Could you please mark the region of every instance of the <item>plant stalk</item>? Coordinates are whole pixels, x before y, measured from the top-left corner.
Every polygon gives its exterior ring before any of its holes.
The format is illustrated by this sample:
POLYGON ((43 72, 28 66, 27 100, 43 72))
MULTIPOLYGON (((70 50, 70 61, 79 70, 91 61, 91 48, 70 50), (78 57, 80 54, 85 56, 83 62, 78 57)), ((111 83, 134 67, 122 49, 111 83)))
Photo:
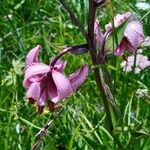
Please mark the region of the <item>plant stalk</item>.
MULTIPOLYGON (((97 55, 95 46, 94 37, 94 26, 96 10, 95 1, 93 0, 89 0, 89 10, 88 27, 88 36, 90 40, 88 44, 89 44, 89 49, 93 65, 98 65, 97 55)), ((108 99, 107 101, 107 97, 103 86, 102 83, 100 75, 99 68, 95 68, 94 71, 96 83, 98 87, 98 89, 101 94, 105 109, 107 122, 109 131, 112 132, 113 128, 113 126, 111 114, 108 99)))

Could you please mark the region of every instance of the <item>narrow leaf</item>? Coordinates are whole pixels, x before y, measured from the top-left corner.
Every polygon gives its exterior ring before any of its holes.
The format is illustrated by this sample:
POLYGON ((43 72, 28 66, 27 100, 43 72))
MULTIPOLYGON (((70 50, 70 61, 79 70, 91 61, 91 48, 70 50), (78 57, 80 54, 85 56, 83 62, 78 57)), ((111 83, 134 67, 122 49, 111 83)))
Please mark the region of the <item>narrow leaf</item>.
POLYGON ((72 148, 75 138, 77 135, 79 131, 81 125, 81 121, 75 129, 72 135, 71 139, 69 143, 68 150, 72 150, 72 148))
POLYGON ((21 120, 28 125, 37 129, 41 129, 41 128, 37 126, 25 119, 21 117, 20 116, 20 120, 21 120))

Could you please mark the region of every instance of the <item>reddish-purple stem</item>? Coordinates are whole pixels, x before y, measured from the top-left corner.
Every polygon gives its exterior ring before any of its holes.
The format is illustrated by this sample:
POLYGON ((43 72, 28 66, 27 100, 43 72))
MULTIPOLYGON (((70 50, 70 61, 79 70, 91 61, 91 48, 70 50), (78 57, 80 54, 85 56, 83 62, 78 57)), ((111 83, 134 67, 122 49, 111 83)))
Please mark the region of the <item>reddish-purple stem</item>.
MULTIPOLYGON (((94 37, 94 27, 95 17, 96 11, 95 0, 89 0, 89 10, 88 27, 88 34, 90 41, 89 45, 89 49, 93 64, 96 65, 98 64, 97 58, 95 45, 94 40, 95 42, 94 37)), ((94 71, 96 82, 99 90, 102 96, 103 101, 104 105, 107 118, 107 123, 109 124, 109 128, 110 132, 113 130, 113 126, 112 119, 110 111, 109 102, 108 102, 106 94, 104 88, 102 84, 100 75, 99 68, 95 68, 94 71)))

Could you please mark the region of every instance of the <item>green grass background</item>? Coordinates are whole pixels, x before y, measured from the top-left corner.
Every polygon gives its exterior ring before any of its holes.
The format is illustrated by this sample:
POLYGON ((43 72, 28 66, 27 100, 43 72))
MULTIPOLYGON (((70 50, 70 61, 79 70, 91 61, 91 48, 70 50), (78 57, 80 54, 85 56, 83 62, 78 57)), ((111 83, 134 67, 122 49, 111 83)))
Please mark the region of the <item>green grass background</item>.
MULTIPOLYGON (((35 141, 35 135, 48 121, 52 119, 55 114, 50 113, 46 106, 43 114, 37 114, 36 106, 28 103, 25 94, 25 90, 22 85, 23 77, 25 57, 29 50, 39 44, 43 47, 39 57, 42 62, 49 63, 50 58, 58 54, 64 45, 75 45, 85 43, 85 40, 77 27, 73 25, 64 9, 57 0, 1 0, 0 3, 0 85, 0 150, 29 150, 35 141), (8 17, 12 14, 12 18, 8 17)), ((60 117, 54 122, 47 135, 43 140, 40 146, 40 150, 61 150, 65 149, 74 150, 97 150, 104 149, 108 150, 123 149, 150 150, 150 139, 149 135, 150 129, 150 102, 146 97, 138 98, 135 93, 137 89, 145 87, 150 88, 150 70, 149 67, 136 76, 133 72, 127 74, 123 73, 119 65, 123 60, 121 57, 117 59, 117 64, 114 69, 109 69, 113 86, 116 91, 116 97, 117 106, 121 111, 123 119, 123 123, 120 123, 122 119, 118 117, 116 119, 116 127, 112 137, 106 129, 104 121, 106 117, 100 95, 98 92, 94 78, 93 72, 90 72, 87 80, 81 87, 79 91, 69 98, 67 98, 68 102, 65 107, 60 117)), ((150 10, 140 10, 135 5, 137 1, 133 0, 114 0, 112 4, 98 9, 97 16, 101 24, 101 30, 104 31, 104 27, 106 23, 110 22, 113 14, 122 13, 129 11, 134 12, 140 19, 150 10)), ((88 0, 65 0, 72 10, 80 20, 86 29, 87 27, 88 5, 88 0)), ((71 73, 80 67, 84 63, 91 65, 89 54, 75 57, 71 54, 67 54, 61 59, 69 61, 65 73, 67 74, 71 73)), ((148 14, 142 20, 146 37, 150 34, 150 15, 148 14)), ((143 47, 145 55, 150 56, 150 47, 143 47)), ((113 61, 114 57, 109 57, 109 65, 113 66, 113 61)))

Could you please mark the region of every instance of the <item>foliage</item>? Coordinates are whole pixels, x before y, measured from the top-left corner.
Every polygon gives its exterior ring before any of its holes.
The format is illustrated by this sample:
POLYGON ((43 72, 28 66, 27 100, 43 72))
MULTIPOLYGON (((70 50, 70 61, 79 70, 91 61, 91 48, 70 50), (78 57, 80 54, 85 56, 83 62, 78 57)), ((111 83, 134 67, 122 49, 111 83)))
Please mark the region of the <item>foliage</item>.
MULTIPOLYGON (((78 28, 72 24, 65 10, 57 1, 51 0, 38 1, 28 0, 2 0, 0 3, 0 18, 2 19, 0 22, 0 70, 0 93, 1 97, 0 102, 0 149, 30 149, 31 145, 35 142, 35 135, 55 114, 45 110, 43 114, 39 115, 36 111, 36 106, 29 104, 25 96, 25 91, 22 86, 24 59, 27 52, 38 44, 42 45, 43 49, 40 59, 47 63, 49 62, 49 58, 58 53, 64 45, 70 45, 83 44, 85 41, 78 28)), ((93 73, 90 73, 88 79, 78 92, 68 99, 68 102, 60 117, 56 120, 44 139, 40 149, 47 149, 51 150, 60 149, 67 149, 72 150, 81 149, 104 149, 108 150, 117 149, 137 149, 146 150, 150 149, 150 106, 148 97, 137 97, 136 90, 140 88, 150 88, 150 69, 148 68, 137 75, 132 72, 128 73, 124 73, 120 67, 120 63, 122 62, 122 58, 115 59, 111 57, 108 66, 114 86, 116 97, 115 97, 117 105, 120 109, 121 113, 116 119, 116 127, 113 133, 113 138, 104 126, 105 122, 104 121, 106 116, 104 112, 103 104, 99 101, 101 98, 97 91, 96 82, 95 84, 93 73)), ((106 7, 99 8, 97 15, 101 23, 102 30, 104 29, 104 25, 110 21, 114 15, 128 11, 135 12, 142 19, 146 36, 150 35, 150 15, 143 16, 149 11, 147 10, 140 10, 135 6, 136 0, 115 0, 106 7)), ((83 24, 86 29, 87 25, 87 14, 88 4, 86 0, 66 0, 83 24)), ((67 73, 71 72, 84 62, 89 63, 89 55, 74 57, 72 55, 63 56, 69 61, 67 73)), ((143 47, 145 55, 150 56, 149 47, 143 47)))

